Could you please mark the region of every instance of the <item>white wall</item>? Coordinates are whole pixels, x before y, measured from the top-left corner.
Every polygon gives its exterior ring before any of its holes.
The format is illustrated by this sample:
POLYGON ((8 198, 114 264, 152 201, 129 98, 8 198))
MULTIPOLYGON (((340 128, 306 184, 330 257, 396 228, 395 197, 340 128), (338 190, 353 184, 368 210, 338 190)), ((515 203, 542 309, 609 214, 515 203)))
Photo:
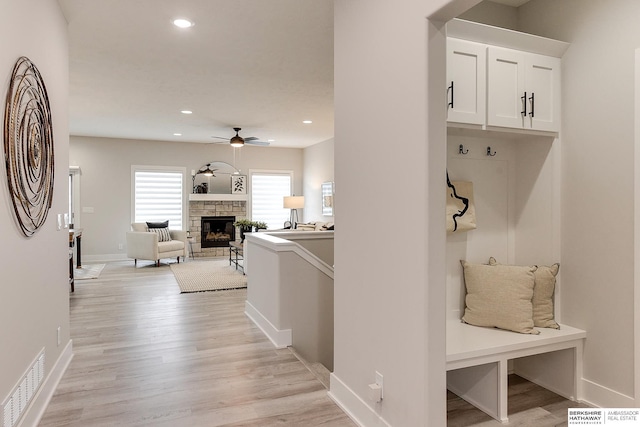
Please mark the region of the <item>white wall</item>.
POLYGON ((634 263, 638 262, 634 252, 633 234, 634 224, 634 113, 633 94, 634 82, 634 50, 640 46, 640 30, 637 19, 640 14, 640 3, 634 0, 590 1, 569 0, 561 1, 535 0, 520 8, 519 15, 522 30, 570 42, 570 46, 563 58, 562 161, 562 272, 563 290, 562 313, 565 322, 587 330, 588 334, 584 357, 585 392, 587 399, 599 405, 614 406, 630 405, 634 396, 634 344, 633 329, 634 263))
MULTIPOLYGON (((223 161, 233 165, 233 150, 227 145, 130 140, 72 136, 70 146, 70 164, 81 168, 81 191, 80 208, 93 208, 93 213, 81 213, 81 224, 84 229, 82 243, 83 259, 103 259, 126 258, 126 246, 119 250, 119 243, 125 244, 125 232, 130 229, 131 217, 131 165, 177 166, 186 168, 186 192, 190 192, 192 184, 190 172, 212 161, 223 161)), ((245 146, 236 155, 235 166, 244 174, 248 174, 249 169, 286 170, 294 170, 294 192, 300 193, 302 189, 303 149, 296 149, 255 147, 245 146)))
MULTIPOLYGON (((552 137, 516 135, 498 132, 472 132, 450 129, 448 140, 448 156, 447 169, 451 181, 473 181, 477 229, 466 232, 451 233, 447 237, 447 312, 448 318, 459 320, 464 309, 465 288, 460 260, 486 264, 491 256, 504 264, 533 265, 550 265, 560 261, 559 223, 560 213, 556 195, 560 180, 556 168, 560 141, 552 137), (462 143, 468 154, 460 154, 457 149, 462 143), (495 156, 486 156, 486 150, 489 145, 495 156)), ((561 288, 561 280, 558 280, 558 292, 561 288)), ((560 299, 559 292, 556 297, 556 304, 560 299)))
POLYGON ((304 151, 304 163, 303 194, 305 197, 305 205, 302 222, 312 222, 316 221, 329 222, 334 222, 333 216, 324 216, 322 213, 322 193, 321 184, 324 182, 334 181, 334 138, 303 149, 304 151))
MULTIPOLYGON (((57 363, 65 348, 70 349, 69 320, 68 249, 68 234, 66 230, 56 231, 57 214, 65 212, 68 201, 67 190, 68 160, 68 71, 67 26, 57 2, 33 0, 0 0, 0 80, 2 84, 2 111, 11 73, 16 60, 23 55, 29 57, 39 69, 47 89, 52 113, 54 137, 55 174, 53 202, 45 224, 36 234, 29 238, 24 237, 16 224, 11 199, 8 193, 6 173, 4 165, 0 174, 0 192, 3 202, 0 212, 0 232, 3 249, 0 264, 2 272, 0 291, 0 324, 5 325, 0 332, 0 402, 4 402, 43 347, 46 355, 45 373, 48 377, 61 364, 57 363), (61 326, 61 345, 57 344, 57 326, 61 326)), ((35 399, 38 408, 31 410, 32 420, 42 408, 43 399, 35 399)), ((51 378, 46 387, 56 380, 51 378)))
MULTIPOLYGON (((444 342, 445 326, 444 219, 446 143, 445 117, 444 40, 440 25, 429 24, 426 17, 448 2, 412 0, 393 2, 382 0, 352 0, 335 4, 335 155, 336 204, 340 221, 335 237, 335 329, 334 372, 331 379, 331 396, 364 425, 441 426, 446 424, 444 342), (384 400, 377 404, 368 400, 367 385, 374 382, 376 370, 384 376, 384 400), (398 233, 385 233, 384 238, 376 231, 389 217, 390 212, 399 214, 398 233), (443 56, 428 69, 433 51, 443 56)), ((457 6, 441 14, 446 16, 462 6, 457 6)))
POLYGON ((485 24, 514 30, 518 30, 518 17, 517 8, 490 1, 483 1, 483 2, 473 7, 459 16, 459 18, 475 22, 479 22, 485 24))

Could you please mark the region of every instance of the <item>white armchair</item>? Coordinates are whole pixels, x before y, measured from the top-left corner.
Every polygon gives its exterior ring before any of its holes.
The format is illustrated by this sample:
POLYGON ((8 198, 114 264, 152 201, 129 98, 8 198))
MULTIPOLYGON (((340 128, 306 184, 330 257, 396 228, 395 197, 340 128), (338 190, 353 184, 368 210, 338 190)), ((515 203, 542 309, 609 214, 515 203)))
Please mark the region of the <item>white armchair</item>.
POLYGON ((187 255, 187 236, 186 231, 178 230, 168 230, 172 240, 160 242, 158 233, 148 231, 146 223, 132 223, 132 231, 126 232, 127 257, 134 259, 134 264, 137 265, 137 259, 151 260, 155 261, 158 267, 160 264, 160 259, 165 258, 177 257, 179 263, 181 255, 184 259, 187 255))

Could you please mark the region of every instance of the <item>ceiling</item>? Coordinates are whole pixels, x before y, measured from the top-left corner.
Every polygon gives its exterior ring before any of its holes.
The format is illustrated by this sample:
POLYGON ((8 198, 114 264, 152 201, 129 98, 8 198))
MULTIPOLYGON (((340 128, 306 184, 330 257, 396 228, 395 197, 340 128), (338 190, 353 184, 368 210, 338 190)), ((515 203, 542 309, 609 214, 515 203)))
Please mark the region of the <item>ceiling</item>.
POLYGON ((213 135, 230 138, 235 134, 232 127, 242 127, 241 136, 257 136, 261 141, 273 140, 271 147, 304 147, 333 138, 333 0, 99 0, 59 0, 69 24, 70 135, 208 143, 213 135), (180 29, 171 24, 174 18, 188 18, 196 23, 192 28, 180 29), (191 110, 194 114, 184 115, 180 110, 191 110), (304 124, 302 120, 312 120, 313 124, 304 124))

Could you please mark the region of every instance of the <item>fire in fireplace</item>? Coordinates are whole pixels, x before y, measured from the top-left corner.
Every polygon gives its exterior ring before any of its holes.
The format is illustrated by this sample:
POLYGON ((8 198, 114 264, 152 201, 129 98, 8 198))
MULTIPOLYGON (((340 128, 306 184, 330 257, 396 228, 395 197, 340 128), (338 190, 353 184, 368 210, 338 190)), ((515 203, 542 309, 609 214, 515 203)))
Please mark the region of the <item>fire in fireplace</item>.
POLYGON ((201 217, 201 248, 212 247, 228 247, 230 241, 235 241, 235 228, 233 224, 235 221, 235 217, 231 216, 221 216, 217 217, 201 217))

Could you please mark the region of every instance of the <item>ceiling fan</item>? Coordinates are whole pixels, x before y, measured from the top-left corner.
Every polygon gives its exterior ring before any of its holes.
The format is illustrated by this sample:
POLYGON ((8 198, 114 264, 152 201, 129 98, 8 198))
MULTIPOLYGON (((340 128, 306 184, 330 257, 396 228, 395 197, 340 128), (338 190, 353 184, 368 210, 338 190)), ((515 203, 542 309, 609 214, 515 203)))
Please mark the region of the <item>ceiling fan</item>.
MULTIPOLYGON (((261 141, 256 137, 250 137, 244 138, 238 135, 242 128, 236 127, 232 129, 236 132, 236 135, 229 139, 229 138, 220 137, 216 136, 211 137, 224 140, 229 141, 232 147, 242 147, 245 143, 250 145, 263 146, 269 146, 270 144, 269 142, 261 141)), ((221 142, 213 141, 216 143, 223 143, 221 142)))

